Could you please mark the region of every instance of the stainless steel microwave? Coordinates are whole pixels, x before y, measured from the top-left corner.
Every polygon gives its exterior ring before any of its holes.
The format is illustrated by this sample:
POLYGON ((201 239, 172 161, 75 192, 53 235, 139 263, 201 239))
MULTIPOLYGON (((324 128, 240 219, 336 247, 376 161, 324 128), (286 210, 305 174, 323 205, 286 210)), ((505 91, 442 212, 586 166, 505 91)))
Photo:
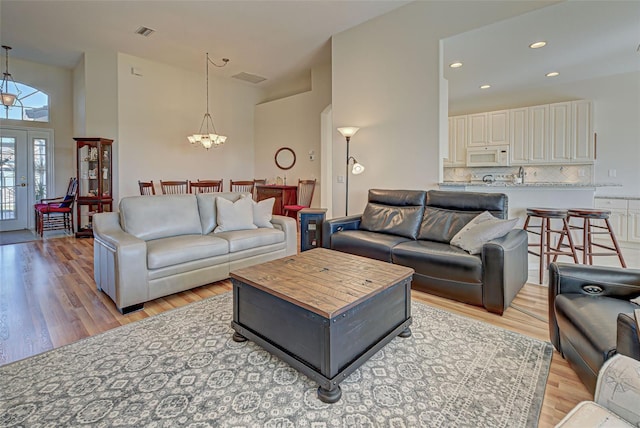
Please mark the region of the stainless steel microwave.
POLYGON ((510 160, 509 145, 496 145, 494 146, 470 147, 467 148, 467 160, 466 165, 469 167, 492 166, 510 166, 510 160))

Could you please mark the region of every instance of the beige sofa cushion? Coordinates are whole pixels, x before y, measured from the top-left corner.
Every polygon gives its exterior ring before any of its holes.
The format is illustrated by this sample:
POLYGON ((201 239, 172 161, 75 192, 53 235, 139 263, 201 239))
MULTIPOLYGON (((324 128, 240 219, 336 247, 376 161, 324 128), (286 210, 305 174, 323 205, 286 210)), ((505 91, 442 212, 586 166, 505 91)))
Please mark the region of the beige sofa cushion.
POLYGON ((148 269, 156 269, 206 258, 227 254, 229 247, 228 241, 209 235, 182 235, 178 236, 154 240, 147 241, 147 261, 148 269))
POLYGON ((216 233, 215 236, 226 240, 229 244, 229 252, 232 253, 242 251, 247 249, 260 247, 280 243, 285 241, 285 235, 283 231, 278 229, 260 228, 259 229, 243 230, 239 230, 226 232, 216 233))
POLYGON ((122 198, 120 202, 120 222, 124 231, 136 237, 145 241, 180 235, 197 234, 202 234, 202 230, 197 201, 195 195, 189 194, 175 195, 135 196, 122 198))

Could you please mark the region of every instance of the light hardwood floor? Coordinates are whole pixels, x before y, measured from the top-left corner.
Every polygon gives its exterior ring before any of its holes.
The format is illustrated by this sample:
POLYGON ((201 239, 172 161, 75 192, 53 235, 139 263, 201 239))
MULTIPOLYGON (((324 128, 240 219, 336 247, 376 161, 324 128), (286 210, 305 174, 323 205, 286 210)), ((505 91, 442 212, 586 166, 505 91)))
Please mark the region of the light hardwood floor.
MULTIPOLYGON (((107 296, 97 291, 93 277, 93 240, 68 237, 18 244, 0 246, 0 365, 28 357, 180 306, 232 290, 230 280, 222 281, 145 303, 144 310, 124 316, 120 314, 107 296)), ((528 283, 501 317, 480 308, 414 291, 411 296, 414 300, 543 340, 549 340, 547 322, 547 288, 528 283)), ((539 423, 540 427, 552 427, 580 401, 592 398, 575 374, 558 352, 554 351, 539 423)))

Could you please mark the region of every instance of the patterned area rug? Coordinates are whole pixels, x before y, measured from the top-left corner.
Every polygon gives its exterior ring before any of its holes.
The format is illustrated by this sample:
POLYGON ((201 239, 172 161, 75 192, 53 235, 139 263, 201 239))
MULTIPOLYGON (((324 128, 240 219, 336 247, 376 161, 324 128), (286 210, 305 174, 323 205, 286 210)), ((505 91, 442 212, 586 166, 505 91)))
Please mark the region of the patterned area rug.
POLYGON ((316 383, 251 342, 237 343, 231 339, 232 293, 221 295, 146 319, 0 368, 0 426, 89 426, 282 427, 416 427, 521 427, 537 425, 552 353, 550 344, 412 301, 413 335, 405 339, 397 337, 343 382, 341 400, 334 404, 323 403, 316 397, 316 383))

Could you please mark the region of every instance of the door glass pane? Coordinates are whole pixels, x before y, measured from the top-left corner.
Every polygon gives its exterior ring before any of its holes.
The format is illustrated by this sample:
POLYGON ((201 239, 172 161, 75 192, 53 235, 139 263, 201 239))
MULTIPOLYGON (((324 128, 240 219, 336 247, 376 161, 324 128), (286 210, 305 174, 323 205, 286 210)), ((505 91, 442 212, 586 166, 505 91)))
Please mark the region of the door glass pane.
POLYGON ((10 220, 15 219, 17 214, 15 193, 16 191, 16 160, 15 156, 16 150, 16 139, 12 137, 2 137, 0 140, 0 219, 5 220, 10 220))
POLYGON ((42 199, 47 197, 47 147, 46 140, 42 138, 33 138, 34 183, 35 201, 39 201, 42 199))

